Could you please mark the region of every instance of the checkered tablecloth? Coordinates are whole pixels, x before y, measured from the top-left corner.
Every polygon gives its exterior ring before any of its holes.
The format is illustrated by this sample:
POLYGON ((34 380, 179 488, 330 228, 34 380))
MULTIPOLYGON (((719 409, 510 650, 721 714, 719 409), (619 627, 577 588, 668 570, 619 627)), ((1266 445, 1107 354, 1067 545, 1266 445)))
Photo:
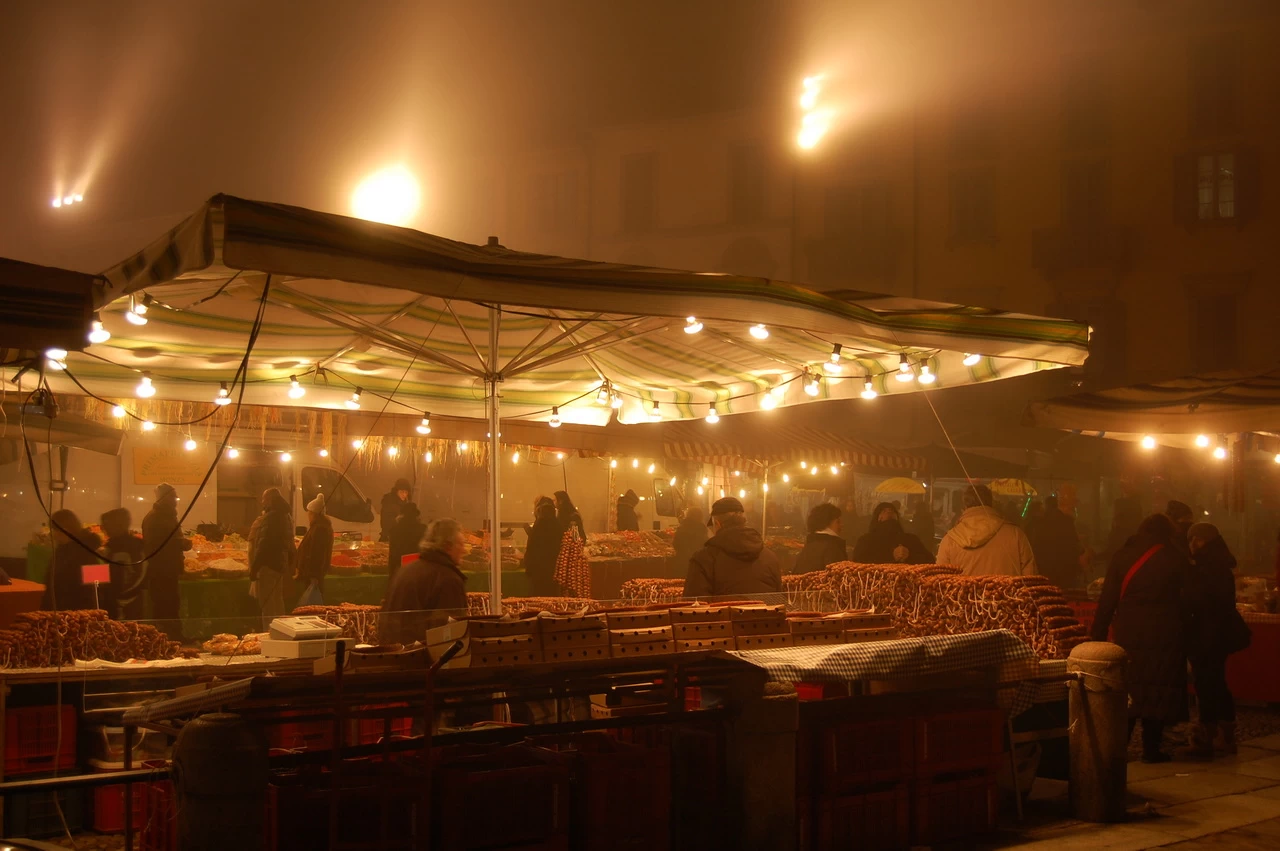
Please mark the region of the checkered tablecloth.
POLYGON ((736 652, 737 656, 766 670, 772 680, 782 682, 844 682, 875 680, 889 680, 982 669, 994 670, 996 682, 1018 684, 1000 691, 1000 704, 1012 715, 1020 714, 1033 704, 1039 688, 1032 680, 1039 674, 1039 660, 1031 648, 1009 630, 1000 630, 959 635, 933 636, 866 643, 736 652))

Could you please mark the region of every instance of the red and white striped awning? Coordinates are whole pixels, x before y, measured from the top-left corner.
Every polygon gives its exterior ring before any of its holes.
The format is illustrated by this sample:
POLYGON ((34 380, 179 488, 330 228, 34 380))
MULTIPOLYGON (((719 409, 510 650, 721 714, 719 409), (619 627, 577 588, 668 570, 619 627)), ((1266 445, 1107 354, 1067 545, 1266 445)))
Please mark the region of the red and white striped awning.
POLYGON ((815 464, 846 464, 851 467, 879 472, 919 473, 924 471, 927 462, 921 456, 834 433, 801 426, 772 428, 757 434, 736 433, 731 439, 719 439, 710 426, 694 423, 672 423, 664 431, 664 453, 668 459, 691 461, 744 469, 804 461, 815 464))

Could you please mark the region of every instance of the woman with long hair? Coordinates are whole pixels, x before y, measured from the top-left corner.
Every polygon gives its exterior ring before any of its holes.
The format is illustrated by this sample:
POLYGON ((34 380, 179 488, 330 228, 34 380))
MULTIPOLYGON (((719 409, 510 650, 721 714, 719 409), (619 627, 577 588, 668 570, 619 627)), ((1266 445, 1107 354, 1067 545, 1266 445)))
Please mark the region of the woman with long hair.
POLYGON ((561 546, 557 557, 554 578, 569 596, 591 598, 591 577, 589 563, 585 554, 586 534, 580 514, 567 492, 562 490, 554 492, 557 520, 562 531, 561 546))

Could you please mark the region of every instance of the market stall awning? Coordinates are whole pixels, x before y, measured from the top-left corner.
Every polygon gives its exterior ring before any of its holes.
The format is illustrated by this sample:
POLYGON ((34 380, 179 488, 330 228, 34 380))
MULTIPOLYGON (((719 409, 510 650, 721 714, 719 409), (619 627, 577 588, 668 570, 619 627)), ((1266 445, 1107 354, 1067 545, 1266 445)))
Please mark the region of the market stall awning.
POLYGON ((846 464, 856 469, 901 472, 923 471, 926 460, 914 454, 803 426, 790 426, 762 428, 739 423, 732 436, 718 434, 711 426, 700 423, 676 423, 664 428, 663 440, 666 457, 676 460, 694 461, 732 468, 747 469, 802 462, 818 465, 846 464))
POLYGON ((1111 437, 1154 435, 1211 435, 1245 432, 1280 432, 1280 367, 1259 371, 1223 371, 1069 396, 1028 404, 1023 419, 1025 425, 1076 431, 1111 437))
POLYGON ((781 405, 860 395, 867 375, 879 393, 910 392, 926 385, 892 380, 903 354, 918 374, 927 364, 938 388, 977 383, 1085 361, 1089 329, 1069 321, 864 293, 838 298, 777 281, 728 275, 692 273, 528 254, 495 245, 475 246, 400 228, 292 207, 217 196, 159 240, 104 274, 110 284, 97 299, 112 340, 70 358, 68 374, 53 376, 56 389, 129 399, 143 369, 151 374, 158 399, 206 402, 235 377, 263 302, 243 397, 246 403, 340 409, 359 387, 363 409, 382 407, 378 396, 395 398, 390 408, 476 418, 484 413, 485 377, 500 372, 503 417, 548 421, 555 406, 562 421, 602 425, 615 411, 594 401, 605 383, 616 395, 621 423, 647 421, 655 411, 664 420, 704 417, 714 402, 721 414, 756 409, 765 390, 781 405), (502 305, 496 363, 488 363, 490 312, 502 305), (124 316, 133 304, 149 307, 146 325, 129 324, 124 316), (822 372, 839 344, 839 373, 822 372), (289 397, 290 376, 296 376, 306 396, 289 397), (685 333, 689 315, 703 324, 700 334, 685 333), (748 333, 757 324, 767 325, 767 340, 748 333))

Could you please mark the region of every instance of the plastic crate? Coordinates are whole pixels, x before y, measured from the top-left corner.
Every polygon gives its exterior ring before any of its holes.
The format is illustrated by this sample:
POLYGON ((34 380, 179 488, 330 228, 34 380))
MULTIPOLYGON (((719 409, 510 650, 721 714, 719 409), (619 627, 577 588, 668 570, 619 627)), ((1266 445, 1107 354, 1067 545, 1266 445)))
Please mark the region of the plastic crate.
POLYGON ((8 794, 4 796, 4 836, 11 839, 20 838, 40 838, 64 835, 63 817, 66 823, 66 829, 73 833, 82 829, 84 825, 84 795, 82 789, 67 789, 56 793, 59 799, 55 802, 54 792, 41 792, 26 794, 8 794), (58 812, 58 803, 61 804, 62 818, 58 812))
POLYGON ((987 769, 994 765, 1004 750, 1004 715, 998 708, 929 714, 916 719, 915 747, 916 777, 922 779, 941 774, 987 769))
POLYGON ((974 838, 990 832, 995 829, 998 812, 998 790, 995 770, 988 770, 965 775, 953 775, 915 782, 912 793, 913 810, 911 844, 925 846, 974 838))
MULTIPOLYGON (((93 807, 92 826, 94 830, 103 833, 122 833, 125 828, 125 813, 124 806, 126 787, 124 784, 115 786, 99 786, 93 788, 93 807)), ((136 830, 141 826, 145 817, 144 801, 146 793, 146 783, 133 783, 132 787, 133 825, 136 830)))
POLYGON ((5 776, 8 777, 75 768, 77 745, 76 707, 63 703, 61 707, 50 705, 8 708, 6 712, 5 749, 5 776), (57 742, 61 726, 61 745, 57 742))
POLYGON ((289 750, 323 750, 332 748, 334 743, 334 723, 328 719, 319 721, 289 722, 272 725, 269 729, 269 745, 270 749, 289 750))
POLYGON ((571 774, 569 766, 557 755, 533 748, 515 746, 481 756, 464 758, 439 766, 433 779, 432 846, 459 851, 506 848, 568 848, 571 795, 571 774), (502 802, 502 818, 494 818, 494 802, 502 802))
MULTIPOLYGON (((354 738, 354 744, 378 744, 387 734, 387 726, 384 719, 376 718, 363 718, 357 720, 354 738)), ((408 737, 412 735, 413 719, 408 717, 390 718, 390 737, 408 737)))
POLYGON ((906 782, 887 786, 873 787, 857 794, 820 796, 814 803, 817 823, 815 848, 820 850, 855 848, 865 851, 894 851, 908 847, 910 840, 911 819, 909 790, 906 782))
POLYGON ((823 788, 819 790, 830 795, 874 783, 906 781, 911 778, 915 753, 912 719, 908 718, 872 719, 835 725, 820 731, 823 788))
POLYGON ((162 780, 142 784, 143 792, 141 814, 137 828, 141 851, 176 851, 178 846, 175 797, 171 781, 162 780))

